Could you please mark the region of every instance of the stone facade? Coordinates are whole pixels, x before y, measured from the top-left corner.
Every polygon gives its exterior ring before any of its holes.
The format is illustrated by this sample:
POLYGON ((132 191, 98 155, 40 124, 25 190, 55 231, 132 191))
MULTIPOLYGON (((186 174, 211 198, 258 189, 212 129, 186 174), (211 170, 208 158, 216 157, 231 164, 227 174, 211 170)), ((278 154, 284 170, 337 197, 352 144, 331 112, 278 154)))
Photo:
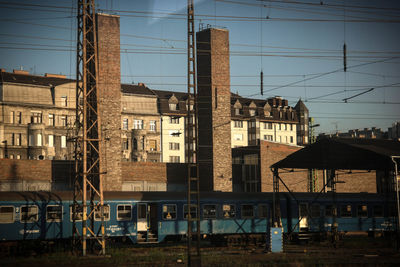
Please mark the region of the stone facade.
POLYGON ((198 111, 199 152, 198 157, 200 168, 200 186, 202 190, 211 191, 232 191, 231 127, 231 106, 229 49, 229 32, 226 30, 209 28, 199 32, 196 34, 197 44, 197 63, 198 85, 198 101, 199 113, 198 111))
POLYGON ((102 140, 101 145, 101 156, 102 172, 105 172, 103 179, 103 187, 105 191, 114 190, 122 190, 121 168, 122 156, 121 150, 122 146, 121 139, 121 99, 120 44, 120 35, 119 16, 108 15, 104 14, 97 14, 97 21, 98 62, 98 92, 99 110, 102 140))

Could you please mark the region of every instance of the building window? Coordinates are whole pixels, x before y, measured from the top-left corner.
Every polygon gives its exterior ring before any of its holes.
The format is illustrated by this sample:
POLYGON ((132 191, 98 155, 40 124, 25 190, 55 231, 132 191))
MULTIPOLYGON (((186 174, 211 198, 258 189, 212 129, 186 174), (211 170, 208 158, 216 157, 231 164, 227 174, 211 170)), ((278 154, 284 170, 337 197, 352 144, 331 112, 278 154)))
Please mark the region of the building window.
POLYGON ((129 141, 126 139, 124 139, 123 142, 123 150, 129 150, 129 141))
POLYGON ((54 135, 48 135, 48 146, 50 147, 54 147, 54 135))
POLYGON ((42 146, 42 134, 38 133, 37 136, 37 146, 42 146))
POLYGON ((16 155, 16 159, 21 159, 21 155, 17 154, 19 155, 16 155))
POLYGON ((128 120, 129 119, 125 118, 123 120, 123 130, 128 130, 128 120))
POLYGON ((180 161, 180 156, 169 156, 169 162, 174 163, 179 163, 180 161))
POLYGON ((15 133, 15 145, 17 146, 21 146, 21 141, 22 137, 21 133, 17 133, 16 135, 15 133))
POLYGON ((66 127, 67 125, 67 116, 66 115, 62 115, 61 117, 60 115, 60 122, 61 126, 66 127))
POLYGON ((290 143, 294 144, 292 143, 294 143, 294 139, 293 136, 290 136, 290 143))
POLYGON ((256 110, 252 109, 249 110, 250 116, 255 116, 256 114, 256 110))
POLYGON ((281 125, 282 124, 278 123, 278 130, 281 130, 281 125))
POLYGON ((17 111, 16 114, 16 122, 17 124, 21 124, 22 122, 22 116, 21 112, 17 111))
POLYGON ((293 131, 293 124, 290 124, 290 131, 293 131))
POLYGON ((150 121, 150 131, 151 131, 155 132, 156 130, 156 121, 150 121))
POLYGON ((243 128, 243 121, 234 121, 234 127, 237 128, 243 128))
POLYGON ((48 205, 46 208, 46 222, 61 222, 62 220, 62 216, 63 210, 61 205, 48 205))
POLYGON ((273 124, 271 122, 268 122, 264 123, 264 129, 273 129, 273 124))
POLYGON ((264 135, 264 140, 271 141, 273 141, 273 135, 264 135))
POLYGON ((143 129, 143 120, 134 120, 134 129, 143 129))
POLYGON ((42 123, 42 114, 38 112, 32 112, 31 115, 31 123, 42 123))
POLYGON ((31 134, 30 133, 28 141, 29 145, 30 146, 34 146, 34 136, 31 134))
POLYGON ((172 150, 179 150, 180 148, 180 144, 178 143, 174 143, 170 142, 169 145, 169 149, 172 150))
POLYGON ((170 117, 170 124, 179 124, 179 119, 181 118, 177 117, 170 117))
POLYGON ((169 105, 169 109, 173 111, 176 111, 177 109, 177 104, 170 103, 169 105))
POLYGON ((60 105, 64 107, 67 107, 68 102, 67 101, 67 96, 61 96, 60 101, 60 105))
POLYGON ((237 108, 235 108, 235 114, 236 116, 241 115, 242 111, 241 113, 241 109, 237 108))
POLYGON ((164 205, 163 206, 163 213, 162 218, 165 220, 172 220, 176 219, 177 213, 176 211, 177 209, 175 204, 166 204, 164 205))
POLYGON ((157 151, 156 140, 149 140, 150 151, 157 151))
POLYGON ((66 136, 61 136, 61 148, 66 148, 66 136))
POLYGON ((48 115, 49 119, 49 126, 54 126, 55 125, 54 118, 54 114, 50 114, 48 115))
POLYGON ((138 148, 138 143, 136 138, 133 138, 133 150, 135 150, 135 152, 138 148))
POLYGON ((382 217, 384 216, 383 207, 384 206, 378 205, 374 205, 373 208, 373 217, 382 217))
POLYGON ((284 126, 284 130, 287 131, 287 124, 285 122, 284 126))
POLYGON ((234 140, 238 141, 242 141, 243 139, 243 134, 234 134, 234 140))
POLYGON ((11 111, 10 114, 10 123, 13 124, 15 123, 14 116, 15 118, 15 114, 14 111, 11 111))

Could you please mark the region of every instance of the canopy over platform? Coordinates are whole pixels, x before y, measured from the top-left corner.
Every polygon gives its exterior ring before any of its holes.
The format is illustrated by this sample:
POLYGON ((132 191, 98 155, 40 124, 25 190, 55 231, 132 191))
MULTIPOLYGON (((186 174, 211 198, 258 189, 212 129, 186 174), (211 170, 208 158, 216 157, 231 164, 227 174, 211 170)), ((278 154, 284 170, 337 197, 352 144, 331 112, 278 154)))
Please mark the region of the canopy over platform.
MULTIPOLYGON (((327 139, 322 139, 288 156, 284 159, 270 166, 273 168, 320 169, 335 169, 358 170, 394 170, 394 164, 392 160, 392 156, 400 157, 400 142, 393 140, 361 139, 337 138, 327 139)), ((400 159, 396 157, 397 164, 400 165, 400 159)))

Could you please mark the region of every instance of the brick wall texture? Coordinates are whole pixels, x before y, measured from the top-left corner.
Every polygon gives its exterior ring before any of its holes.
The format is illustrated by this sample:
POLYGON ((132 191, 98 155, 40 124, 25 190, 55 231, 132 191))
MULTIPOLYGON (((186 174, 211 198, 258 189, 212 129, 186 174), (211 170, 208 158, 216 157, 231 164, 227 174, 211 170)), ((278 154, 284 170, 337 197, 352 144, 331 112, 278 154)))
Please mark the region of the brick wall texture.
POLYGON ((227 30, 215 29, 207 29, 197 33, 197 58, 199 119, 199 154, 201 189, 207 191, 221 191, 228 192, 232 191, 232 167, 231 144, 231 134, 230 121, 231 117, 230 102, 230 83, 229 48, 229 33, 227 30))
MULTIPOLYGON (((273 174, 270 168, 271 165, 283 159, 287 156, 301 149, 303 147, 292 146, 265 141, 261 141, 260 147, 261 167, 261 188, 262 192, 273 192, 273 174)), ((338 177, 339 183, 336 184, 337 192, 365 192, 376 193, 377 191, 376 178, 376 171, 367 172, 362 170, 352 170, 352 173, 348 170, 342 170, 338 172, 338 177)), ((308 171, 301 169, 294 169, 294 173, 289 170, 285 170, 279 169, 279 175, 292 192, 307 192, 307 185, 308 171)), ((321 170, 317 172, 319 190, 323 189, 323 174, 321 170)), ((280 192, 287 192, 287 190, 281 182, 280 185, 280 192)))
POLYGON ((101 155, 102 172, 107 172, 104 176, 104 191, 118 191, 122 189, 121 164, 122 153, 121 132, 121 94, 120 90, 121 86, 120 57, 120 32, 119 17, 113 15, 97 14, 97 29, 98 33, 97 37, 98 47, 98 85, 99 113, 101 117, 101 128, 102 140, 101 144, 102 148, 101 155))

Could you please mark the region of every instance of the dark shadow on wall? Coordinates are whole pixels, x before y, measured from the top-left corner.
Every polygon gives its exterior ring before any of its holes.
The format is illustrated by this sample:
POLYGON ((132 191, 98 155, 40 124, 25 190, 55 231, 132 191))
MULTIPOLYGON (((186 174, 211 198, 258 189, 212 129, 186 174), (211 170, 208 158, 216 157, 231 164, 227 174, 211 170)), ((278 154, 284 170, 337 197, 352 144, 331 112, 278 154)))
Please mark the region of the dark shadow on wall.
POLYGON ((167 191, 180 192, 184 192, 188 189, 186 189, 188 172, 188 165, 185 163, 166 163, 167 188, 167 191))
POLYGON ((51 173, 52 191, 57 191, 72 190, 73 188, 73 183, 75 175, 75 168, 74 161, 58 160, 52 160, 51 163, 51 173))

